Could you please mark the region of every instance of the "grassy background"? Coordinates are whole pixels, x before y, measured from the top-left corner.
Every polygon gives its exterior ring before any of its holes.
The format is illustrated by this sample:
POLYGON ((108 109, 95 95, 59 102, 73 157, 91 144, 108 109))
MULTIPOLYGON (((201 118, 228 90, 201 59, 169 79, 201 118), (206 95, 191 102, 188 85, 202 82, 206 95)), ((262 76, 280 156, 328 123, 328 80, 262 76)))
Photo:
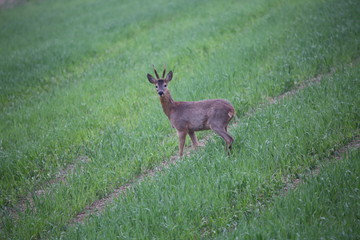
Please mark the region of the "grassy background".
MULTIPOLYGON (((273 199, 281 190, 288 179, 303 178, 307 172, 319 165, 322 159, 331 154, 333 146, 340 145, 348 137, 359 133, 357 125, 360 104, 358 91, 359 83, 359 64, 350 69, 324 80, 320 86, 316 86, 281 104, 271 106, 249 118, 241 121, 232 131, 236 141, 233 156, 227 157, 222 148, 216 147, 221 143, 220 138, 210 142, 207 147, 168 170, 160 176, 143 182, 121 198, 100 217, 96 217, 84 226, 77 226, 67 239, 82 238, 130 238, 141 239, 145 238, 174 239, 197 239, 203 237, 211 237, 237 227, 239 219, 245 221, 257 214, 264 208, 272 204, 273 199)), ((341 234, 341 231, 355 231, 350 235, 355 239, 360 233, 355 226, 359 226, 357 205, 353 202, 349 207, 349 212, 342 213, 341 208, 336 209, 336 202, 330 207, 321 201, 318 205, 325 204, 322 208, 344 215, 350 224, 341 226, 343 219, 333 220, 333 224, 339 223, 336 234, 341 234)), ((312 239, 322 235, 320 226, 314 227, 314 232, 301 231, 312 223, 305 221, 303 226, 298 230, 303 239, 312 239)), ((307 193, 306 205, 316 210, 317 206, 312 193, 307 193)), ((285 227, 281 225, 283 221, 279 220, 273 225, 285 228, 284 233, 292 233, 291 222, 285 227)), ((359 194, 354 188, 356 181, 348 188, 354 195, 354 200, 359 198, 359 194)), ((345 184, 333 185, 329 187, 334 192, 340 192, 345 184)), ((249 225, 254 224, 254 236, 261 225, 254 219, 249 225)), ((239 235, 243 236, 246 227, 240 226, 239 235)), ((359 169, 355 166, 352 178, 356 177, 359 169)), ((297 199, 289 199, 287 203, 290 207, 297 199)), ((344 172, 339 170, 334 177, 341 177, 344 172)), ((273 218, 264 217, 264 221, 273 222, 273 218)), ((272 237, 271 232, 263 231, 264 235, 272 237)), ((284 217, 291 219, 290 213, 284 217)), ((320 198, 327 198, 320 194, 320 198)))
MULTIPOLYGON (((155 216, 139 212, 142 218, 127 222, 137 225, 120 231, 127 236, 136 229, 136 236, 169 237, 170 231, 159 230, 159 216, 170 216, 174 211, 172 205, 184 207, 177 210, 180 217, 171 220, 177 223, 179 236, 181 228, 187 237, 213 236, 237 221, 244 212, 258 209, 256 198, 270 199, 283 183, 284 176, 295 176, 316 165, 318 160, 336 146, 346 142, 359 132, 358 71, 354 70, 358 65, 343 68, 359 57, 359 3, 351 1, 263 1, 166 1, 35 1, 0 11, 0 140, 1 176, 0 195, 2 231, 7 238, 29 238, 57 236, 67 230, 68 221, 85 207, 146 170, 152 168, 177 152, 177 137, 163 113, 155 92, 145 78, 153 62, 159 69, 164 63, 175 72, 170 88, 175 100, 197 100, 209 98, 225 98, 233 102, 240 123, 231 131, 236 137, 234 157, 224 157, 222 142, 217 138, 178 169, 165 174, 163 179, 150 181, 151 187, 160 199, 146 196, 146 187, 140 187, 138 192, 152 203, 151 207, 158 207, 164 197, 169 203, 163 207, 169 213, 155 216), (269 98, 281 94, 305 80, 329 71, 334 67, 339 69, 334 79, 327 79, 325 85, 298 98, 288 105, 271 107, 262 113, 245 121, 244 114, 269 98), (183 186, 183 194, 195 200, 199 185, 190 190, 186 188, 200 182, 207 187, 206 193, 214 186, 205 179, 213 179, 220 189, 218 202, 212 204, 213 194, 204 199, 209 205, 203 208, 195 201, 181 200, 177 185, 183 186), (73 163, 75 168, 66 177, 66 183, 48 184, 58 172, 73 163), (27 204, 36 206, 18 214, 18 219, 12 219, 11 213, 19 208, 18 202, 30 193, 31 200, 27 204), (222 200, 229 197, 238 206, 235 210, 223 209, 222 200), (225 188, 222 173, 230 178, 242 179, 245 172, 251 180, 236 180, 225 188), (203 173, 203 179, 184 181, 191 172, 203 173), (244 187, 255 194, 241 198, 236 193, 244 187), (205 178, 206 169, 212 166, 215 175, 205 178), (47 189, 46 194, 40 196, 33 193, 39 189, 47 189), (239 167, 230 171, 233 162, 239 162, 239 167), (273 184, 268 178, 276 176, 273 184), (235 213, 238 217, 229 217, 235 213)), ((113 237, 120 223, 113 220, 114 214, 109 211, 106 216, 89 224, 98 224, 92 231, 85 227, 70 231, 70 235, 96 232, 113 237), (106 221, 111 221, 113 232, 103 232, 106 221)), ((135 204, 147 204, 130 197, 122 200, 134 205, 128 209, 144 209, 135 204)), ((137 215, 119 207, 116 214, 129 217, 137 215)))
POLYGON ((318 176, 306 178, 305 184, 301 186, 296 190, 283 197, 276 198, 273 205, 260 216, 256 214, 249 218, 242 218, 237 225, 238 229, 234 232, 221 235, 218 239, 322 239, 357 239, 360 237, 359 226, 359 187, 359 168, 360 150, 349 153, 345 160, 334 163, 327 164, 318 176))

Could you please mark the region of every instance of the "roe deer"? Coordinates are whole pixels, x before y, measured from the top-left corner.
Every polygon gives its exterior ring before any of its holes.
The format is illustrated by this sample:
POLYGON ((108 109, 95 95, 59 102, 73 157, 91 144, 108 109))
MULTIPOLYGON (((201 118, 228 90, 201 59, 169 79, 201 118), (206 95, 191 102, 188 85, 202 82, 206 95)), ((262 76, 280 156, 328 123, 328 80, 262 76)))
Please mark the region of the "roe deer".
POLYGON ((147 74, 147 77, 150 83, 154 84, 157 90, 162 106, 164 112, 169 119, 172 125, 177 131, 179 139, 179 155, 182 156, 186 137, 188 133, 195 148, 198 146, 198 141, 194 131, 208 130, 211 129, 225 140, 227 149, 230 150, 233 139, 227 132, 227 127, 231 119, 233 118, 235 111, 233 107, 227 100, 221 99, 216 99, 188 102, 174 101, 172 98, 167 86, 172 79, 173 75, 172 70, 167 74, 165 79, 166 67, 164 70, 161 79, 154 67, 155 79, 151 74, 147 74))

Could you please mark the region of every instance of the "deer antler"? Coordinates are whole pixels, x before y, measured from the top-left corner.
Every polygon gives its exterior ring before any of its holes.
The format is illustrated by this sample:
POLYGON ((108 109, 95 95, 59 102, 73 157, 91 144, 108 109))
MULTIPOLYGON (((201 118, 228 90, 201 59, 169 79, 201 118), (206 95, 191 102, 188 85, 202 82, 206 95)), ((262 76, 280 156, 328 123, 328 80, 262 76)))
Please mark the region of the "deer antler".
POLYGON ((153 66, 154 72, 157 78, 158 80, 159 78, 159 76, 154 66, 153 64, 153 66))
POLYGON ((162 76, 163 79, 165 77, 166 69, 166 64, 164 64, 164 68, 162 76))

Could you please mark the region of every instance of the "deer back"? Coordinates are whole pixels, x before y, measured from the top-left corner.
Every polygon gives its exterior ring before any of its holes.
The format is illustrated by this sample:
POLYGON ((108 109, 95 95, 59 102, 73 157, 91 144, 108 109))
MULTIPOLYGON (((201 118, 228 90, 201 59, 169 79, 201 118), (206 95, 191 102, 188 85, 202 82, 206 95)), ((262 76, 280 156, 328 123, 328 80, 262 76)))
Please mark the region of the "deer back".
POLYGON ((207 100, 191 102, 175 102, 174 107, 170 111, 170 115, 169 117, 170 121, 175 128, 181 131, 185 130, 194 131, 206 130, 210 129, 214 126, 226 126, 234 115, 234 109, 231 104, 227 101, 222 99, 210 99, 212 100, 207 100))

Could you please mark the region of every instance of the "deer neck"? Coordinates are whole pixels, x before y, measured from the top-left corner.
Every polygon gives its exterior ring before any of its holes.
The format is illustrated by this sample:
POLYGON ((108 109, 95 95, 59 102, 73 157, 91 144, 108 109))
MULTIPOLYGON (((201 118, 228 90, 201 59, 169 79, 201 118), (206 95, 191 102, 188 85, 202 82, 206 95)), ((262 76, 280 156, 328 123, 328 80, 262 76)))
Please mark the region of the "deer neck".
POLYGON ((172 98, 169 90, 164 93, 164 96, 161 96, 160 99, 163 109, 164 112, 170 120, 170 115, 171 111, 175 105, 175 101, 172 98))

